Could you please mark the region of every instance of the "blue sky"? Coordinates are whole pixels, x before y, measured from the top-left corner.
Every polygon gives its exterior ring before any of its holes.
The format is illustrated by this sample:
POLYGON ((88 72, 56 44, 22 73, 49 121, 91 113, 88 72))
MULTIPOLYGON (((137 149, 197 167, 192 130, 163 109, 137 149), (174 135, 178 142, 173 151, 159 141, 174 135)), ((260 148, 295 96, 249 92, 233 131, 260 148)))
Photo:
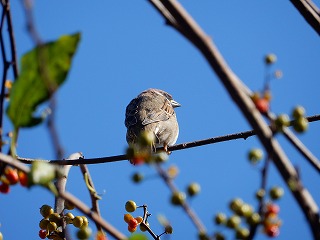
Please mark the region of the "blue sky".
MULTIPOLYGON (((164 20, 147 1, 98 1, 90 2, 69 0, 70 1, 35 1, 34 10, 37 30, 44 41, 53 40, 64 34, 82 32, 82 39, 67 81, 58 92, 57 124, 60 137, 67 155, 80 150, 88 158, 123 154, 126 148, 124 118, 125 108, 129 101, 142 91, 150 87, 159 88, 171 93, 182 106, 177 112, 180 129, 179 143, 191 141, 248 130, 250 127, 200 53, 185 39, 174 30, 164 24, 164 20)), ((290 113, 295 105, 300 104, 305 107, 308 115, 319 114, 319 38, 289 1, 235 1, 193 1, 185 0, 181 2, 212 39, 232 69, 247 86, 253 90, 262 89, 265 72, 263 61, 264 54, 272 52, 279 58, 273 69, 282 69, 283 79, 272 81, 271 86, 273 97, 271 108, 276 113, 290 113)), ((191 181, 197 181, 202 187, 202 193, 191 201, 191 205, 202 220, 210 233, 219 229, 212 222, 214 214, 220 211, 230 214, 227 205, 232 198, 239 197, 257 207, 254 195, 260 184, 260 168, 249 164, 245 156, 250 148, 262 145, 253 137, 246 140, 238 140, 174 152, 165 168, 174 163, 181 171, 175 183, 182 191, 191 181)), ((134 167, 125 161, 115 163, 89 166, 97 191, 104 195, 100 202, 101 212, 106 219, 127 235, 126 225, 122 219, 126 200, 133 199, 139 204, 147 204, 152 215, 150 222, 152 227, 158 234, 162 231, 155 216, 160 213, 165 215, 173 225, 174 233, 169 239, 196 239, 197 231, 181 209, 169 205, 170 192, 159 178, 152 178, 139 185, 132 184, 130 176, 138 170, 151 177, 156 173, 152 168, 146 166, 134 167)), ((37 239, 40 216, 38 210, 42 204, 53 204, 53 198, 48 192, 38 187, 29 190, 13 186, 10 195, 0 195, 0 215, 1 229, 6 239, 37 239)), ((268 179, 268 186, 279 185, 285 188, 285 196, 279 202, 283 222, 278 239, 311 239, 310 230, 300 209, 274 167, 272 165, 268 179)), ((31 129, 23 129, 20 133, 18 154, 23 157, 50 159, 55 158, 45 124, 31 129)), ((277 137, 293 164, 300 169, 302 180, 313 196, 316 202, 320 204, 319 175, 282 137, 277 137)), ((25 19, 20 1, 12 1, 12 14, 19 58, 34 45, 25 29, 25 19)), ((89 204, 90 200, 78 167, 72 167, 67 189, 89 204)), ((311 123, 308 132, 298 136, 316 156, 320 155, 319 140, 320 123, 311 123)), ((268 239, 262 234, 257 234, 256 239, 268 239)), ((5 132, 11 129, 10 124, 6 121, 5 132)), ((229 230, 223 232, 233 240, 229 230)))

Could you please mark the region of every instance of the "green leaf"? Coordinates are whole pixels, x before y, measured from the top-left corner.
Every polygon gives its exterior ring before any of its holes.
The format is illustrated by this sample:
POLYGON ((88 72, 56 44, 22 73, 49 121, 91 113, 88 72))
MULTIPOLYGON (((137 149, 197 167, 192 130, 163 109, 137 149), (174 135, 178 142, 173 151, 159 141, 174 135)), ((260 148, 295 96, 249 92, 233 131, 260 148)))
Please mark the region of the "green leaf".
POLYGON ((28 180, 29 186, 35 185, 39 185, 48 186, 48 185, 56 176, 56 167, 44 161, 42 161, 38 160, 40 161, 35 161, 32 163, 31 170, 28 175, 28 180))
POLYGON ((128 240, 148 240, 148 239, 145 235, 141 234, 134 234, 130 236, 128 240))
POLYGON ((80 34, 77 33, 73 35, 66 35, 53 42, 49 42, 35 48, 23 56, 21 60, 21 71, 19 76, 12 86, 9 105, 7 109, 7 114, 16 128, 23 127, 30 127, 39 124, 44 118, 40 116, 34 116, 37 108, 40 104, 48 100, 52 95, 65 80, 70 69, 72 58, 76 51, 78 43, 80 39, 80 34))

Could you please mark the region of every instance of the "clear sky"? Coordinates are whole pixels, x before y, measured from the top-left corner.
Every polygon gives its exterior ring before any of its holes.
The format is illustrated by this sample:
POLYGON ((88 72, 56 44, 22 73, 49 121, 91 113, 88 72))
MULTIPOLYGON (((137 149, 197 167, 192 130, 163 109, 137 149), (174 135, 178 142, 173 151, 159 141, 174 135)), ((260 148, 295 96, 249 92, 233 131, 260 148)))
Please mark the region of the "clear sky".
MULTIPOLYGON (((170 27, 166 26, 163 19, 147 1, 133 1, 125 0, 111 1, 103 0, 93 1, 35 1, 35 18, 37 30, 44 41, 53 40, 64 34, 81 32, 82 39, 67 81, 57 93, 58 106, 57 117, 58 131, 67 155, 80 150, 88 158, 123 154, 126 147, 124 119, 125 108, 131 99, 147 88, 160 88, 170 93, 182 106, 177 112, 180 129, 179 143, 198 140, 248 130, 250 127, 200 53, 185 39, 170 27)), ((182 3, 213 40, 232 69, 251 90, 261 90, 265 76, 264 55, 271 52, 277 54, 278 60, 274 67, 283 71, 283 78, 270 83, 273 96, 271 107, 275 113, 290 113, 295 105, 300 104, 305 107, 308 115, 319 114, 319 56, 320 50, 319 37, 289 1, 239 1, 235 0, 223 1, 204 0, 200 1, 183 0, 182 3)), ((181 171, 175 182, 182 191, 191 181, 197 181, 202 187, 202 193, 191 201, 191 205, 200 217, 210 233, 220 229, 215 226, 212 220, 215 213, 223 211, 229 215, 228 202, 235 197, 239 197, 256 207, 255 192, 259 187, 261 179, 260 166, 253 167, 245 157, 249 149, 262 145, 253 137, 246 140, 237 140, 180 151, 173 152, 165 168, 175 163, 181 171)), ((127 226, 123 219, 125 201, 132 199, 139 204, 147 204, 152 215, 150 219, 151 227, 159 234, 162 230, 155 216, 160 213, 165 215, 173 225, 174 233, 169 239, 196 239, 197 231, 181 209, 169 204, 170 192, 160 178, 152 178, 156 172, 148 166, 135 167, 125 161, 114 163, 89 166, 97 191, 103 195, 100 205, 102 216, 127 235, 127 226), (151 178, 138 185, 131 183, 130 176, 138 170, 151 178)), ((53 204, 53 197, 45 190, 38 187, 28 190, 15 186, 8 195, 0 195, 0 229, 6 239, 37 239, 41 217, 38 211, 42 204, 53 204)), ((279 201, 281 218, 283 222, 278 239, 311 239, 310 230, 300 209, 276 170, 272 165, 268 179, 268 187, 275 185, 284 186, 285 196, 279 201)), ((20 131, 18 154, 23 157, 54 159, 49 133, 44 125, 20 131)), ((302 181, 314 197, 315 201, 320 205, 319 175, 280 135, 278 139, 293 163, 300 170, 302 181)), ((26 31, 25 20, 20 1, 12 1, 12 14, 19 58, 34 45, 26 31)), ((90 201, 78 167, 72 167, 67 189, 90 205, 90 201)), ((320 123, 311 123, 308 132, 298 136, 316 156, 320 156, 319 137, 320 123)), ((258 232, 256 239, 268 239, 265 235, 258 232)), ((222 230, 232 240, 231 230, 222 230)), ((5 131, 11 130, 10 124, 6 120, 5 131)))

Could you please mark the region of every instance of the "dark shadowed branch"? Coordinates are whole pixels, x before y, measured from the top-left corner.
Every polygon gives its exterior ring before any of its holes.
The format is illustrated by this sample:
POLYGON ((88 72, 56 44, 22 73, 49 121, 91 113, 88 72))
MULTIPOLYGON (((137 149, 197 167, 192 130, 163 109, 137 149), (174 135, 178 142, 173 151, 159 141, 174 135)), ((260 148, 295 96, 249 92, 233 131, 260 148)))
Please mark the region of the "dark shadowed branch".
POLYGON ((318 7, 310 0, 290 0, 291 2, 305 19, 314 30, 320 35, 320 11, 318 7))

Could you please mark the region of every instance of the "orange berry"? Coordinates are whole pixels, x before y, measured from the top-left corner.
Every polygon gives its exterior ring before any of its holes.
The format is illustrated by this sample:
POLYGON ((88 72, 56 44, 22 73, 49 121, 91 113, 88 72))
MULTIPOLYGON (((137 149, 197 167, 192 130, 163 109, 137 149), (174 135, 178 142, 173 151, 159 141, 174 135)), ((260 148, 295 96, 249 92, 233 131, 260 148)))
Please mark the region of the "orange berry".
POLYGON ((130 214, 124 214, 124 220, 126 223, 130 223, 128 222, 134 217, 130 214))
POLYGON ((28 185, 28 178, 26 173, 19 171, 18 172, 19 180, 21 185, 25 187, 29 186, 28 185))
POLYGON ((132 227, 129 225, 128 226, 128 231, 132 233, 136 231, 137 227, 138 226, 132 227))
POLYGON ((140 216, 139 216, 134 219, 136 219, 138 224, 140 224, 143 220, 144 219, 140 216))

